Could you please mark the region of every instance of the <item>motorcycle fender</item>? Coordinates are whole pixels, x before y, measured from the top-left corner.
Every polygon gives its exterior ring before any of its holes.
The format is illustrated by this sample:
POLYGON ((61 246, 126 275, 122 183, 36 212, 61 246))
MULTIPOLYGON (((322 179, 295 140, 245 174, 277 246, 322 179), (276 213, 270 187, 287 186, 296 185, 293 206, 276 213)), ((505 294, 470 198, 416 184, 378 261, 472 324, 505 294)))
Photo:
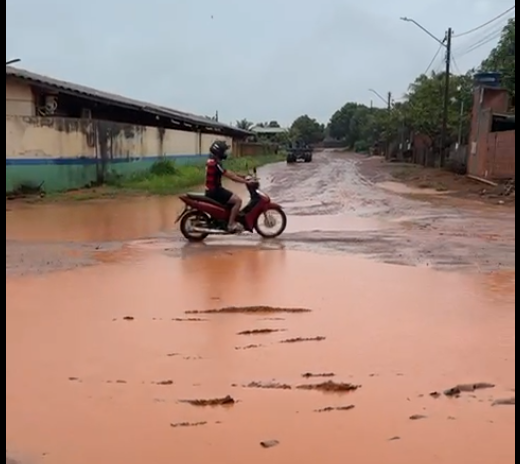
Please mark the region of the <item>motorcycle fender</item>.
POLYGON ((276 203, 272 202, 267 204, 266 204, 264 208, 264 211, 266 211, 270 209, 274 209, 283 210, 282 206, 276 203))
POLYGON ((190 208, 186 205, 183 210, 178 216, 175 222, 175 224, 179 223, 183 216, 188 212, 190 208))

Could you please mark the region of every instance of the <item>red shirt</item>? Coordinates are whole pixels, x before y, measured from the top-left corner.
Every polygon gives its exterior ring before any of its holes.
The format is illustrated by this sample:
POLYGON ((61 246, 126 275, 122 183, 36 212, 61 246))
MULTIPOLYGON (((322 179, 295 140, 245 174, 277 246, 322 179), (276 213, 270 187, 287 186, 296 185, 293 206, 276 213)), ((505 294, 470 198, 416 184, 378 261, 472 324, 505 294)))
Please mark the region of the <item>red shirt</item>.
POLYGON ((206 190, 210 191, 218 189, 222 187, 222 177, 226 172, 222 165, 219 161, 214 158, 209 158, 206 164, 206 190))

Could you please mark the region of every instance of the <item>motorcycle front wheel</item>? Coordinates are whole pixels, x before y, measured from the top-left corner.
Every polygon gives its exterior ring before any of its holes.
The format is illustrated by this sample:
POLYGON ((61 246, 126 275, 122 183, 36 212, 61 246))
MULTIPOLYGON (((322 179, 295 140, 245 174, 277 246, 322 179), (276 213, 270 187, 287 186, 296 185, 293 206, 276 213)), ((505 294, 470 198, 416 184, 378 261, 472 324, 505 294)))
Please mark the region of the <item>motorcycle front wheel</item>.
POLYGON ((273 207, 274 208, 269 208, 259 215, 256 221, 255 228, 256 232, 262 237, 266 239, 273 239, 278 237, 283 234, 287 226, 287 215, 281 208, 273 207))

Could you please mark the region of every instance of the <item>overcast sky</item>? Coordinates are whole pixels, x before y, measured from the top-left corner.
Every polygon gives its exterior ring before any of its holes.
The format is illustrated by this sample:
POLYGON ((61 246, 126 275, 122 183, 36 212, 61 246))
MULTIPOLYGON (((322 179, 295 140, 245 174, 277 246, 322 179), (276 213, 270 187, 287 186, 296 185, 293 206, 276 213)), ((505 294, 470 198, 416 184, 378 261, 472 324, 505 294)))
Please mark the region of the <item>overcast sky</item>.
MULTIPOLYGON (((400 97, 415 77, 425 70, 439 47, 435 42, 413 25, 399 21, 400 16, 413 17, 441 38, 450 25, 460 33, 484 23, 513 5, 513 0, 153 0, 6 0, 6 59, 22 58, 20 66, 32 71, 202 115, 213 115, 218 109, 222 123, 247 118, 255 122, 275 119, 286 125, 300 114, 306 113, 324 122, 347 101, 382 103, 367 90, 373 88, 384 94, 390 90, 400 97)), ((455 42, 455 57, 463 71, 477 65, 492 47, 491 43, 465 55, 469 47, 487 37, 505 23, 502 21, 455 42)), ((434 67, 439 69, 442 64, 440 56, 434 67)))

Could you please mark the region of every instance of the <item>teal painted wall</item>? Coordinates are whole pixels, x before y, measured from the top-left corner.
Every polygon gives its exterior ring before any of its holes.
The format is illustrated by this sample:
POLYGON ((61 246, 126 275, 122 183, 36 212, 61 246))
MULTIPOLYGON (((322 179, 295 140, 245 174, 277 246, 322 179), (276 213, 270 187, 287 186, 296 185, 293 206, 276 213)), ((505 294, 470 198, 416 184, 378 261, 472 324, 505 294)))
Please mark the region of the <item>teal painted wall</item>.
MULTIPOLYGON (((21 185, 39 186, 43 183, 43 190, 50 193, 83 188, 92 185, 98 178, 97 172, 98 168, 94 160, 90 159, 66 159, 46 160, 31 159, 15 160, 6 160, 6 194, 14 191, 21 185)), ((118 160, 118 162, 109 163, 104 172, 127 176, 147 171, 157 160, 162 158, 169 159, 178 164, 192 164, 206 160, 206 155, 176 155, 174 156, 152 157, 129 161, 118 160)))
POLYGON ((96 165, 60 165, 56 164, 34 165, 14 165, 6 165, 6 193, 13 192, 22 185, 37 186, 43 184, 42 188, 48 192, 53 192, 69 190, 86 186, 96 180, 96 165))
POLYGON ((165 158, 173 160, 177 163, 191 163, 204 160, 214 139, 225 139, 231 146, 233 142, 232 138, 206 133, 130 125, 104 121, 54 117, 50 118, 15 116, 6 115, 6 193, 15 192, 21 185, 34 186, 43 185, 43 189, 48 192, 53 192, 83 188, 92 184, 105 181, 114 173, 126 176, 147 170, 156 160, 165 158))

